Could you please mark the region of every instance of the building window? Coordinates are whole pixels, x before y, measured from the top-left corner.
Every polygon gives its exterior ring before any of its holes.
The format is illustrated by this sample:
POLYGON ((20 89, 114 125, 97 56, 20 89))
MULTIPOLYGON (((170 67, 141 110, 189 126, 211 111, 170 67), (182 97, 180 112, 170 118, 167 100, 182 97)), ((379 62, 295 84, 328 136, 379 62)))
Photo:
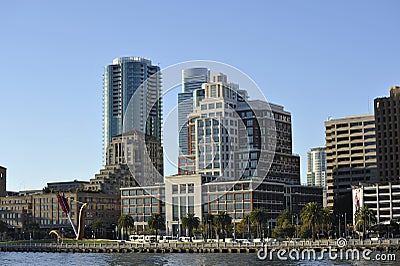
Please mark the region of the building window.
POLYGON ((242 200, 243 196, 242 198, 242 194, 235 194, 235 200, 242 200))
POLYGON ((182 194, 186 193, 186 184, 181 184, 180 187, 180 193, 182 194))
POLYGON ((172 185, 172 194, 178 194, 178 185, 172 185))
POLYGON ((194 184, 192 183, 190 184, 188 184, 188 193, 194 193, 194 184))

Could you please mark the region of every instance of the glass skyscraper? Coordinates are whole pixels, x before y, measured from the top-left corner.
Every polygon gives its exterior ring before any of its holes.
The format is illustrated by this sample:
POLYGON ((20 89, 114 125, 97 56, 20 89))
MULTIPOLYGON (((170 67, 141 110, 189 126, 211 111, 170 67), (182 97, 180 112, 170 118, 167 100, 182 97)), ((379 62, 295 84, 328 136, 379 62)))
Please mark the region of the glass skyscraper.
POLYGON ((178 117, 179 139, 179 144, 180 154, 187 155, 188 151, 187 145, 188 141, 187 128, 187 116, 193 112, 193 94, 195 90, 201 89, 203 83, 209 82, 210 78, 210 72, 208 68, 203 68, 199 67, 197 68, 191 68, 182 70, 182 92, 178 94, 178 117))
POLYGON ((162 104, 161 95, 161 76, 159 66, 152 65, 151 60, 140 57, 122 57, 114 59, 111 65, 105 66, 103 84, 103 157, 105 162, 106 151, 109 144, 114 136, 120 135, 127 131, 134 129, 154 137, 161 143, 162 104), (129 105, 129 113, 127 116, 127 109, 129 105), (131 99, 135 102, 130 104, 131 99), (133 94, 136 96, 132 99, 133 94))

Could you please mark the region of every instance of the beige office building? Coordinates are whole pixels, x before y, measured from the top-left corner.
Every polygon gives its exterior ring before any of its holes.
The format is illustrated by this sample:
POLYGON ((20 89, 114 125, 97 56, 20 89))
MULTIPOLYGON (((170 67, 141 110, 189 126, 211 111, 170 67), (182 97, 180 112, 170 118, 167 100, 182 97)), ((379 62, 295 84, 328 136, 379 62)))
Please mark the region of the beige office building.
POLYGON ((372 182, 376 180, 377 174, 376 149, 375 128, 374 114, 351 116, 338 119, 331 119, 325 122, 326 134, 327 187, 327 206, 339 213, 352 213, 351 200, 351 185, 355 185, 361 182, 372 182))

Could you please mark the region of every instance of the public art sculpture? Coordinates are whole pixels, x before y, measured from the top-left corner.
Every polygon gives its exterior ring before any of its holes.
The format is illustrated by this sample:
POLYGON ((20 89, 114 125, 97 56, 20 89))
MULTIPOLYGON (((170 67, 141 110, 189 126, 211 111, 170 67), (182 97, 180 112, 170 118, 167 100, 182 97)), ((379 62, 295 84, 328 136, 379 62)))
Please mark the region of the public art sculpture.
MULTIPOLYGON (((70 207, 69 206, 68 201, 64 194, 65 193, 57 193, 57 199, 60 206, 62 210, 66 215, 67 216, 69 221, 76 236, 76 240, 82 240, 84 235, 84 217, 83 212, 86 207, 87 207, 87 203, 82 203, 78 216, 78 227, 77 229, 71 217, 70 207)), ((57 231, 56 230, 52 230, 49 234, 53 234, 57 235, 58 239, 62 235, 57 231)))

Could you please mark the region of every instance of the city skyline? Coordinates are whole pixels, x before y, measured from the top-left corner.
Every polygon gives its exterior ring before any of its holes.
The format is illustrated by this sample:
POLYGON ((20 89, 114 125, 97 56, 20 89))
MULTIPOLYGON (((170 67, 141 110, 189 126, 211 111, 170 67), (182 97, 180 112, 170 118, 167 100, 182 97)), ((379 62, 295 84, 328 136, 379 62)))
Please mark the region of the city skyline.
MULTIPOLYGON (((220 3, 175 7, 171 7, 164 3, 159 3, 159 11, 153 10, 150 5, 137 2, 123 2, 127 8, 121 12, 122 25, 132 25, 128 18, 129 10, 137 9, 144 11, 135 13, 139 22, 150 10, 155 20, 150 22, 147 29, 130 29, 124 26, 115 33, 137 33, 117 43, 114 38, 107 39, 102 30, 111 30, 104 19, 111 6, 104 4, 82 3, 79 10, 69 4, 34 5, 30 3, 20 6, 14 3, 3 3, 4 16, 0 20, 9 27, 1 31, 7 39, 0 54, 3 62, 1 69, 3 83, 0 90, 2 102, 1 127, 2 137, 1 142, 0 165, 7 168, 8 190, 39 189, 47 182, 78 179, 87 181, 94 176, 102 166, 102 68, 114 58, 124 56, 144 56, 163 68, 178 62, 204 58, 227 63, 240 69, 250 76, 260 87, 269 102, 281 104, 293 114, 293 151, 301 155, 301 173, 302 183, 306 181, 307 161, 306 153, 312 147, 325 145, 324 122, 330 116, 337 118, 353 115, 373 113, 373 98, 388 96, 388 88, 400 84, 399 65, 398 40, 396 14, 399 6, 398 2, 385 2, 385 6, 370 2, 338 2, 332 5, 315 2, 305 3, 293 3, 284 9, 283 4, 257 2, 244 7, 220 3), (212 31, 213 24, 221 21, 211 19, 205 39, 199 38, 190 47, 180 43, 181 32, 167 29, 187 29, 183 22, 189 17, 183 8, 191 8, 190 16, 201 18, 203 12, 225 12, 232 15, 232 25, 224 24, 221 31, 212 31), (222 41, 209 45, 208 41, 225 35, 234 36, 230 42, 222 41), (171 43, 164 48, 155 40, 165 40, 171 43), (162 27, 155 35, 151 27, 162 27), (90 7, 94 15, 86 14, 90 7)), ((203 23, 193 23, 194 30, 204 28, 203 23)))

